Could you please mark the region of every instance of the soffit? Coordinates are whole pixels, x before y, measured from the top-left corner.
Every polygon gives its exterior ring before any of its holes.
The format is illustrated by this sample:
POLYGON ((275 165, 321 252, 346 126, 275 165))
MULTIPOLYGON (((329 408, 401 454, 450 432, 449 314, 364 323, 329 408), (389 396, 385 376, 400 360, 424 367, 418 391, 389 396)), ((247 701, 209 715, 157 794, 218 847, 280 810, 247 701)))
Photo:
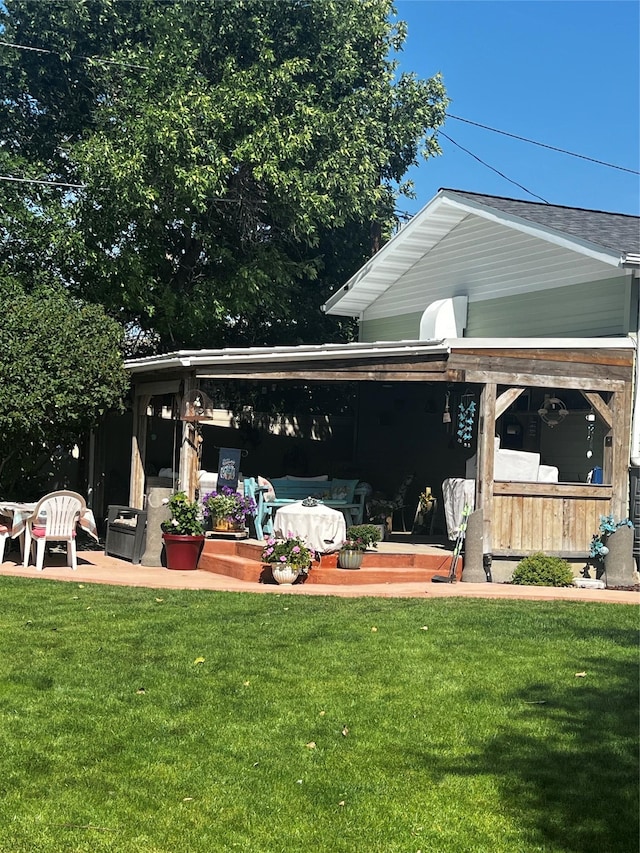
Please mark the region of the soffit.
MULTIPOLYGON (((599 268, 603 277, 614 268, 620 268, 622 260, 621 254, 542 224, 522 219, 508 212, 492 208, 477 201, 459 196, 452 192, 443 190, 350 279, 347 283, 328 300, 323 307, 327 314, 347 316, 359 316, 403 277, 409 274, 455 229, 469 217, 475 217, 498 225, 506 234, 515 232, 528 238, 524 243, 531 243, 532 237, 543 245, 562 249, 575 259, 580 256, 587 258, 599 268)), ((480 256, 480 262, 491 264, 491 255, 483 255, 483 244, 474 243, 465 247, 461 246, 459 251, 468 258, 480 256)), ((524 251, 514 250, 512 261, 515 266, 530 263, 531 250, 527 247, 524 251)))

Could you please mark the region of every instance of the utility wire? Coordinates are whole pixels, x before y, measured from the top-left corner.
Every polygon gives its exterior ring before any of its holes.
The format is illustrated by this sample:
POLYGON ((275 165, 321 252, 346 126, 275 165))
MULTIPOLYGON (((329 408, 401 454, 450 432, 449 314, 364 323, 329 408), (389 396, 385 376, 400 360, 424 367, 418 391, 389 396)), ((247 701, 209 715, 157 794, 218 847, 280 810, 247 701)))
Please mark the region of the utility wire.
MULTIPOLYGON (((558 147, 505 131, 471 120, 447 112, 446 117, 459 121, 496 133, 541 147, 601 165, 636 175, 640 175, 640 171, 610 163, 558 147)), ((150 66, 131 63, 119 60, 113 60, 70 54, 70 58, 110 65, 117 65, 142 70, 149 70, 150 66)), ((16 49, 58 56, 62 58, 63 54, 59 52, 0 40, 0 46, 12 47, 16 49)))
POLYGON ((630 173, 636 175, 640 175, 640 171, 610 163, 584 155, 579 154, 554 146, 520 136, 516 134, 501 130, 467 119, 449 113, 445 113, 447 117, 490 131, 551 150, 588 161, 611 168, 630 173))
POLYGON ((483 165, 491 170, 509 182, 513 184, 532 196, 540 200, 546 204, 550 204, 550 202, 542 197, 534 193, 518 182, 513 180, 500 171, 484 161, 472 152, 462 146, 441 130, 438 130, 438 134, 443 136, 453 144, 475 159, 483 165))
MULTIPOLYGON (((148 70, 150 66, 141 65, 118 60, 111 60, 95 57, 80 55, 69 54, 69 58, 76 59, 110 65, 118 65, 141 70, 148 70)), ((40 48, 2 41, 0 39, 0 46, 4 46, 27 51, 58 56, 62 58, 63 54, 57 51, 40 48)))
POLYGON ((87 189, 87 184, 75 184, 37 179, 22 178, 9 176, 0 175, 0 180, 10 182, 14 182, 34 184, 49 186, 66 187, 76 189, 87 189))

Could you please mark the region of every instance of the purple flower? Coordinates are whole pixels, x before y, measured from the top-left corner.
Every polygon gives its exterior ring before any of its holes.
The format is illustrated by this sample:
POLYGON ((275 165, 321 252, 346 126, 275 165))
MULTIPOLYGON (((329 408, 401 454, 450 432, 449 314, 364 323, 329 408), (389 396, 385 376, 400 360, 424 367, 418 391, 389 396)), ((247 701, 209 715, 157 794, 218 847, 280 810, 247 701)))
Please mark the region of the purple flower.
POLYGON ((285 557, 284 555, 279 558, 280 562, 286 562, 287 560, 286 555, 285 557))

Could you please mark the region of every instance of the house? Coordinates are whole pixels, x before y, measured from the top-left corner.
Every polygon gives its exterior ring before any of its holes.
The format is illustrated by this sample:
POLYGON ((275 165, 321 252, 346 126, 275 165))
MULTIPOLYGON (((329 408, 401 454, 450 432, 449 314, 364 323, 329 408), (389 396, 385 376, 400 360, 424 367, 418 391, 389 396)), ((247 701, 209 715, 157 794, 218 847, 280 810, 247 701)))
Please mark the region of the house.
MULTIPOLYGON (((584 557, 602 514, 625 518, 638 501, 629 499, 629 472, 640 466, 640 405, 634 397, 638 367, 640 221, 637 217, 542 204, 443 189, 422 210, 322 306, 327 313, 359 318, 359 341, 351 344, 180 352, 127 362, 134 383, 136 404, 130 490, 130 504, 140 507, 145 489, 145 413, 153 394, 187 395, 207 382, 240 381, 328 383, 357 383, 360 389, 354 459, 365 470, 398 477, 402 469, 416 469, 418 489, 427 476, 437 490, 445 478, 464 477, 471 456, 477 454, 476 501, 480 553, 486 557, 520 556, 540 549, 565 556, 584 557), (536 454, 539 464, 557 470, 557 482, 503 478, 495 469, 495 436, 499 437, 502 450, 536 454), (465 408, 474 410, 467 433, 458 434, 465 408)), ((180 485, 193 492, 197 449, 192 423, 184 422, 180 446, 180 485)))

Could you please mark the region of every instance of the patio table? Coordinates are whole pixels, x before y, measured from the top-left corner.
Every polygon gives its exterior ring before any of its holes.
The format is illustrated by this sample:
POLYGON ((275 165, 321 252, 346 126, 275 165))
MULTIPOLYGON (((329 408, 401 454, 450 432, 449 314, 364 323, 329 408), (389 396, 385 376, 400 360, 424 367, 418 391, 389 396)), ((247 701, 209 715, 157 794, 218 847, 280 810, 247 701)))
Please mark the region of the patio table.
POLYGON ((274 522, 274 532, 277 537, 297 536, 301 539, 313 550, 319 553, 325 553, 337 550, 341 547, 346 537, 346 525, 343 513, 319 503, 315 506, 304 506, 302 500, 283 506, 277 509, 274 522))
MULTIPOLYGON (((16 538, 24 533, 28 519, 32 516, 38 502, 26 502, 0 501, 0 516, 4 516, 9 520, 10 534, 12 538, 16 538)), ((79 519, 79 524, 82 529, 97 541, 99 540, 96 523, 94 515, 91 509, 86 508, 81 515, 79 519)))

